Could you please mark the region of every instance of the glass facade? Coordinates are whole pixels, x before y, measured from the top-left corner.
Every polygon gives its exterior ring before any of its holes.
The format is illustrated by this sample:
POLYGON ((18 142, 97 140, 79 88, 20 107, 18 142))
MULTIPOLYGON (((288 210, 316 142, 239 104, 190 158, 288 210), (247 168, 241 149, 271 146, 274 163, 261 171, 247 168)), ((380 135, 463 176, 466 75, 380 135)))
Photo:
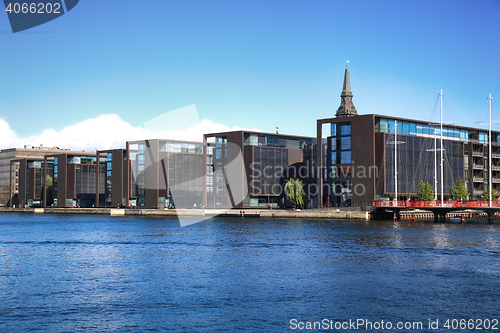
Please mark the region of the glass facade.
POLYGON ((286 149, 276 148, 254 147, 253 152, 254 159, 253 160, 252 171, 253 169, 251 188, 254 195, 282 195, 282 188, 280 183, 283 173, 289 164, 289 151, 286 149))
POLYGON ((174 208, 192 208, 195 203, 198 207, 203 204, 205 192, 210 185, 211 190, 214 186, 207 181, 205 175, 211 165, 206 164, 211 162, 207 154, 207 161, 204 157, 204 144, 169 140, 149 140, 149 147, 158 147, 149 149, 146 145, 146 141, 129 143, 129 155, 131 168, 130 183, 131 181, 130 203, 145 208, 159 207, 174 208))
MULTIPOLYGON (((438 184, 438 193, 441 193, 440 184, 440 163, 439 165, 440 152, 437 152, 437 161, 435 160, 434 143, 434 139, 408 136, 398 136, 398 145, 397 143, 398 155, 397 165, 398 171, 398 193, 418 193, 419 189, 419 183, 421 180, 430 184, 434 187, 434 167, 436 162, 438 172, 437 176, 438 184)), ((465 156, 464 143, 445 140, 443 142, 444 156, 443 154, 444 163, 443 167, 444 171, 443 184, 444 182, 444 193, 450 193, 455 181, 460 178, 465 179, 465 156)), ((384 166, 385 172, 385 193, 395 193, 395 164, 394 135, 387 135, 385 137, 385 162, 384 166)))
POLYGON ((287 148, 299 149, 303 149, 308 140, 309 139, 304 138, 288 137, 280 135, 265 134, 249 133, 245 133, 244 140, 244 145, 272 147, 287 148))
MULTIPOLYGON (((440 137, 440 125, 436 125, 417 123, 405 121, 398 121, 397 132, 398 134, 414 136, 427 137, 436 135, 440 137)), ((469 130, 447 126, 443 126, 443 137, 449 140, 450 139, 460 141, 467 142, 471 139, 469 130)), ((394 133, 395 124, 395 120, 381 118, 377 118, 375 129, 376 132, 383 133, 394 133)), ((479 139, 479 131, 476 139, 487 143, 487 133, 482 133, 481 139, 479 139), (486 139, 484 138, 484 134, 486 134, 486 139)))
POLYGON ((352 162, 351 155, 352 148, 351 143, 351 122, 345 122, 343 123, 335 123, 331 124, 331 135, 328 139, 329 158, 326 164, 325 173, 326 183, 329 184, 329 193, 323 193, 327 200, 323 204, 327 206, 351 206, 352 193, 351 166, 352 162))
MULTIPOLYGON (((489 144, 488 135, 487 131, 463 129, 444 125, 443 128, 443 136, 448 140, 455 140, 464 142, 473 141, 477 141, 483 144, 489 144)), ((397 130, 398 134, 414 136, 428 137, 436 135, 440 138, 440 125, 416 123, 407 121, 398 121, 398 125, 397 130)), ((395 121, 390 119, 381 118, 377 118, 375 130, 376 132, 385 133, 394 133, 394 127, 395 121)), ((500 136, 496 133, 492 133, 492 142, 500 145, 500 136)))
POLYGON ((159 152, 185 153, 196 154, 203 154, 203 144, 201 143, 175 142, 177 141, 165 141, 159 140, 159 152))
POLYGON ((113 161, 112 163, 113 158, 113 154, 111 153, 107 153, 106 160, 104 163, 106 170, 106 178, 105 195, 106 205, 111 205, 112 199, 112 183, 113 161))

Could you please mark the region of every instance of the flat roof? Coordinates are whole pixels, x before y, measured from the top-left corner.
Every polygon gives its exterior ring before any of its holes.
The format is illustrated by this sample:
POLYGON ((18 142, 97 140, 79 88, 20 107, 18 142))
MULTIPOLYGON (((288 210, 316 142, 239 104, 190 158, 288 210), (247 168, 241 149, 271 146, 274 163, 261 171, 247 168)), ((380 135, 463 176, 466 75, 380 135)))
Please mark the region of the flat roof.
MULTIPOLYGON (((318 121, 324 121, 326 124, 330 121, 340 122, 357 117, 368 117, 383 118, 400 121, 407 122, 411 122, 418 123, 426 125, 431 125, 435 126, 436 124, 439 125, 439 122, 435 122, 406 118, 396 117, 387 115, 373 114, 365 114, 361 115, 344 117, 338 117, 318 119, 318 121)), ((488 131, 488 129, 481 128, 477 127, 471 127, 454 124, 447 123, 443 122, 443 126, 455 128, 460 129, 484 131, 488 131)), ((496 131, 492 129, 492 132, 500 133, 500 131, 496 131)))
POLYGON ((234 133, 240 133, 247 134, 245 133, 262 135, 277 136, 286 137, 302 139, 316 139, 316 137, 309 137, 293 135, 290 135, 278 133, 279 134, 273 133, 259 132, 255 131, 243 130, 239 130, 237 131, 221 132, 204 134, 204 137, 213 137, 222 136, 234 133))

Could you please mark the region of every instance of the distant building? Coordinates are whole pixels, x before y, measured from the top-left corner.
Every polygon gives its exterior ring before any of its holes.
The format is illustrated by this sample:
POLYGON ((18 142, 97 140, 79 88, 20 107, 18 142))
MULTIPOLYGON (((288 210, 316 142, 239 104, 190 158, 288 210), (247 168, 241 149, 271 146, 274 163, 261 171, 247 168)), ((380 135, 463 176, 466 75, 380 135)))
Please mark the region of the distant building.
POLYGON ((16 204, 16 206, 28 204, 28 200, 38 201, 41 200, 40 196, 40 179, 37 180, 37 188, 35 194, 34 184, 31 180, 28 184, 28 179, 34 180, 28 174, 28 170, 40 172, 39 166, 43 165, 45 155, 61 152, 68 152, 71 150, 65 149, 60 149, 56 147, 30 146, 27 145, 22 148, 13 148, 0 150, 0 205, 9 205, 16 204), (22 194, 18 199, 20 187, 22 194), (30 191, 29 195, 26 191, 30 191))
POLYGON ((204 204, 208 189, 212 189, 210 178, 206 179, 207 169, 210 165, 210 153, 204 143, 183 141, 155 139, 151 140, 127 141, 127 155, 130 162, 130 172, 131 180, 129 196, 130 205, 145 208, 159 208, 168 207, 187 208, 200 207, 204 204))
POLYGON ((128 161, 127 149, 112 149, 110 150, 98 150, 96 156, 100 156, 98 161, 99 167, 95 169, 99 171, 99 177, 97 177, 98 184, 95 188, 102 188, 104 185, 104 199, 101 195, 101 192, 98 193, 94 192, 96 196, 95 200, 98 204, 99 207, 128 207, 130 204, 130 185, 131 175, 128 161), (102 177, 100 173, 104 172, 104 184, 101 184, 102 177))
MULTIPOLYGON (((106 161, 106 154, 99 154, 88 152, 65 152, 45 156, 45 167, 50 165, 49 160, 53 161, 52 197, 54 207, 95 207, 99 206, 99 202, 104 202, 106 173, 105 174, 106 165, 98 163, 98 158, 104 162, 106 161), (97 201, 96 191, 100 194, 97 201)), ((44 190, 48 186, 43 178, 44 190)), ((44 198, 45 206, 49 206, 46 198, 44 198)), ((47 193, 48 189, 43 192, 47 193)))

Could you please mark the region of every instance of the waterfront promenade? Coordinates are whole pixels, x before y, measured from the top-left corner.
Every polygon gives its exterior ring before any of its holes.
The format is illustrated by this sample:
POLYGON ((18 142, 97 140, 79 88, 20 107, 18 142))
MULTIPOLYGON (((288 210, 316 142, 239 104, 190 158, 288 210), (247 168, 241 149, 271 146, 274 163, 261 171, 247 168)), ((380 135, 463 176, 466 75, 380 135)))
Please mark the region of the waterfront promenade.
POLYGON ((0 208, 0 212, 15 212, 55 214, 85 214, 100 215, 123 216, 127 215, 134 216, 142 215, 147 216, 204 216, 208 217, 217 216, 238 216, 241 210, 245 212, 245 216, 273 218, 313 218, 336 219, 351 219, 366 220, 370 219, 370 215, 369 211, 352 211, 331 209, 311 210, 294 210, 294 211, 274 209, 246 209, 242 210, 236 209, 227 210, 217 209, 134 209, 100 208, 30 208, 26 209, 20 208, 0 208))

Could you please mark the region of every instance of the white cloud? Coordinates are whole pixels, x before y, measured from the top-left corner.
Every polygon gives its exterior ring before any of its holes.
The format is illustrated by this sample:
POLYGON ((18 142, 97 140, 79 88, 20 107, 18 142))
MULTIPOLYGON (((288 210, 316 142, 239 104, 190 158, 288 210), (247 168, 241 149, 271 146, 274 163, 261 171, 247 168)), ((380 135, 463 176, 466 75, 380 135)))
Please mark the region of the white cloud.
POLYGON ((18 137, 17 133, 10 129, 10 125, 4 120, 0 118, 0 146, 3 148, 17 147, 20 146, 21 142, 20 138, 18 137))
MULTIPOLYGON (((0 118, 0 149, 11 148, 19 148, 27 145, 52 147, 69 148, 73 150, 79 150, 94 151, 98 149, 125 148, 126 141, 130 141, 144 139, 152 139, 156 138, 192 141, 203 141, 203 134, 241 130, 241 127, 231 127, 221 124, 213 124, 211 120, 203 119, 197 124, 186 129, 182 129, 171 131, 153 131, 140 127, 134 127, 130 123, 123 121, 119 115, 115 114, 101 115, 96 118, 91 118, 77 124, 69 126, 58 132, 53 129, 48 129, 38 136, 31 136, 27 138, 20 138, 18 134, 10 128, 10 124, 0 118)), ((257 129, 250 129, 253 131, 261 131, 257 129)))

